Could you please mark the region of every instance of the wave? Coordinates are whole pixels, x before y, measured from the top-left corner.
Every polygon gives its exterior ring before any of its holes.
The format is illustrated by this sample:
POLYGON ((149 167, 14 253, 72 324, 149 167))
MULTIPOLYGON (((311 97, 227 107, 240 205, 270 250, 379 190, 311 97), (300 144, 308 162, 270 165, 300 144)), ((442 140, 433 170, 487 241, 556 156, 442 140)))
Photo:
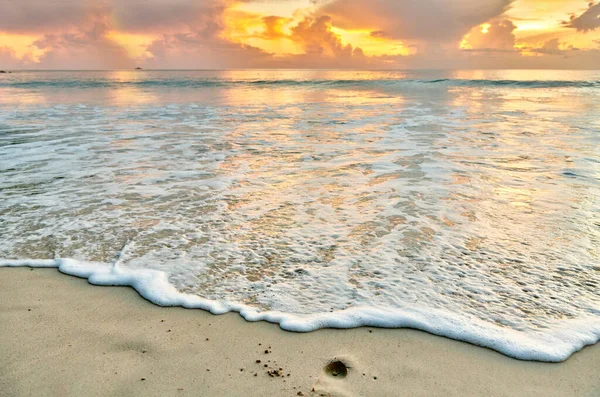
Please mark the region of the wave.
POLYGON ((600 81, 568 80, 519 80, 461 79, 330 79, 304 80, 285 79, 265 80, 235 80, 213 79, 157 79, 122 81, 117 81, 109 79, 57 80, 8 80, 0 81, 0 87, 7 87, 33 89, 38 88, 75 88, 79 89, 94 88, 124 88, 129 87, 150 88, 154 87, 173 88, 250 87, 292 87, 315 88, 419 88, 432 87, 508 87, 537 89, 542 88, 600 88, 600 81))
POLYGON ((331 312, 306 315, 299 315, 275 311, 263 311, 237 302, 215 301, 180 292, 168 281, 167 273, 149 269, 129 269, 116 264, 85 262, 69 259, 41 260, 37 259, 13 260, 0 259, 0 267, 20 267, 57 268, 62 273, 87 279, 90 284, 105 286, 130 286, 146 299, 160 306, 179 306, 191 309, 202 309, 215 314, 222 314, 233 311, 238 313, 247 321, 265 321, 278 324, 284 330, 295 332, 309 332, 323 328, 334 328, 343 329, 367 326, 386 328, 410 328, 492 349, 516 359, 550 362, 561 362, 587 345, 596 344, 600 339, 600 322, 584 318, 569 320, 566 325, 546 329, 542 332, 524 332, 488 323, 476 318, 440 309, 414 306, 404 306, 392 309, 369 306, 363 306, 331 312))

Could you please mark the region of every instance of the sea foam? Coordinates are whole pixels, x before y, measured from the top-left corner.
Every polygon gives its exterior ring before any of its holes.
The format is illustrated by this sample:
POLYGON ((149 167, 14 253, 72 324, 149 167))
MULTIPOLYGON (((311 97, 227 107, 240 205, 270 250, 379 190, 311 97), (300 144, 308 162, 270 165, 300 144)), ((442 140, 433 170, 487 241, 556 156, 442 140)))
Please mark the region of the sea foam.
POLYGON ((366 306, 353 308, 334 312, 309 315, 298 315, 273 311, 260 311, 255 308, 238 303, 203 299, 198 296, 181 293, 169 283, 165 273, 154 270, 135 270, 123 268, 117 264, 109 266, 103 264, 87 263, 70 259, 58 259, 54 260, 0 260, 0 267, 15 267, 56 268, 63 273, 74 276, 87 279, 90 284, 104 286, 131 286, 144 298, 160 306, 180 306, 185 308, 206 310, 214 314, 222 314, 233 311, 237 312, 248 321, 265 321, 278 324, 283 330, 295 332, 309 332, 324 328, 351 328, 365 326, 388 328, 411 328, 489 348, 518 359, 552 362, 564 361, 572 354, 587 345, 595 344, 600 338, 600 324, 596 318, 580 318, 540 332, 526 333, 491 325, 478 319, 446 311, 416 306, 399 307, 392 310, 366 306))

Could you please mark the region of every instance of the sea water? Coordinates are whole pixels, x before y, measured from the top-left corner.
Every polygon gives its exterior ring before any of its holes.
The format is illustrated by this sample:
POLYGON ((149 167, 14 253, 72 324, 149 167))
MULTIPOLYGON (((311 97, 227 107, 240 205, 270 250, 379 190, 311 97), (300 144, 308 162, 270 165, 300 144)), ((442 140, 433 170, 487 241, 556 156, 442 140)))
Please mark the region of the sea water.
POLYGON ((132 285, 142 296, 158 304, 207 309, 216 314, 235 310, 250 321, 268 320, 290 331, 309 331, 325 327, 411 327, 484 346, 521 359, 559 361, 600 338, 600 72, 552 71, 351 72, 347 71, 157 71, 61 72, 26 71, 0 75, 0 266, 58 267, 62 272, 88 278, 95 285, 132 285))

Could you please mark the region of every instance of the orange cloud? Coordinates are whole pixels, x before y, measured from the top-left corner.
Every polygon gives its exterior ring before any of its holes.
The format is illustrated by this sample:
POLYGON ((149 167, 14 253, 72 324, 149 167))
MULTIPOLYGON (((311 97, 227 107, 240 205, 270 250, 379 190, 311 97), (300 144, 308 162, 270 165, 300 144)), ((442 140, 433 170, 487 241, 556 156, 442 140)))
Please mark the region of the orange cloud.
POLYGON ((516 39, 514 33, 513 33, 516 28, 515 24, 509 20, 494 20, 483 25, 473 28, 463 39, 461 43, 461 48, 465 49, 486 50, 514 50, 516 39))
POLYGON ((276 39, 286 37, 286 35, 283 30, 284 26, 289 20, 286 18, 275 16, 266 16, 262 18, 265 28, 261 35, 262 38, 269 39, 276 39))
POLYGON ((332 32, 331 18, 328 15, 315 18, 306 18, 291 29, 292 33, 290 36, 292 40, 301 43, 307 55, 315 55, 332 57, 341 56, 345 57, 354 56, 363 56, 361 48, 353 48, 351 44, 343 45, 340 37, 332 32))

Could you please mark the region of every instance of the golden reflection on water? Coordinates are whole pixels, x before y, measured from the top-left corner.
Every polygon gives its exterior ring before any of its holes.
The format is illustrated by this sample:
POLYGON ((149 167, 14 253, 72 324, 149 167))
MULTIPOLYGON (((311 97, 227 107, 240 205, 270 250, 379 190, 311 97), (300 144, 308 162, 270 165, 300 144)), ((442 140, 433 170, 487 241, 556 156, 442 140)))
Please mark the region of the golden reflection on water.
MULTIPOLYGON (((474 165, 468 177, 463 174, 464 170, 452 176, 453 184, 478 186, 485 185, 484 190, 464 189, 465 195, 450 191, 449 200, 457 202, 451 206, 472 207, 461 214, 471 223, 476 222, 480 227, 482 218, 493 222, 493 228, 487 227, 480 230, 481 236, 468 237, 466 246, 471 250, 479 250, 486 241, 496 244, 501 240, 509 250, 519 251, 519 244, 532 242, 536 233, 554 234, 554 243, 569 244, 568 234, 556 229, 556 223, 564 214, 564 207, 558 203, 585 208, 586 195, 582 186, 566 189, 558 187, 564 171, 578 167, 571 158, 572 142, 569 136, 578 132, 567 124, 572 116, 578 114, 590 104, 587 97, 573 94, 568 89, 546 90, 488 88, 477 90, 454 88, 453 106, 464 111, 465 127, 474 132, 466 136, 462 134, 452 134, 453 143, 458 146, 472 148, 471 154, 465 156, 465 152, 457 153, 455 158, 474 165), (488 118, 482 118, 482 114, 494 114, 488 118), (474 207, 466 203, 477 203, 474 207), (515 236, 513 241, 507 236, 515 236)), ((501 78, 522 80, 556 75, 534 71, 507 71, 501 73, 501 78)), ((498 72, 475 71, 471 72, 457 72, 453 77, 476 79, 500 78, 498 72)))

